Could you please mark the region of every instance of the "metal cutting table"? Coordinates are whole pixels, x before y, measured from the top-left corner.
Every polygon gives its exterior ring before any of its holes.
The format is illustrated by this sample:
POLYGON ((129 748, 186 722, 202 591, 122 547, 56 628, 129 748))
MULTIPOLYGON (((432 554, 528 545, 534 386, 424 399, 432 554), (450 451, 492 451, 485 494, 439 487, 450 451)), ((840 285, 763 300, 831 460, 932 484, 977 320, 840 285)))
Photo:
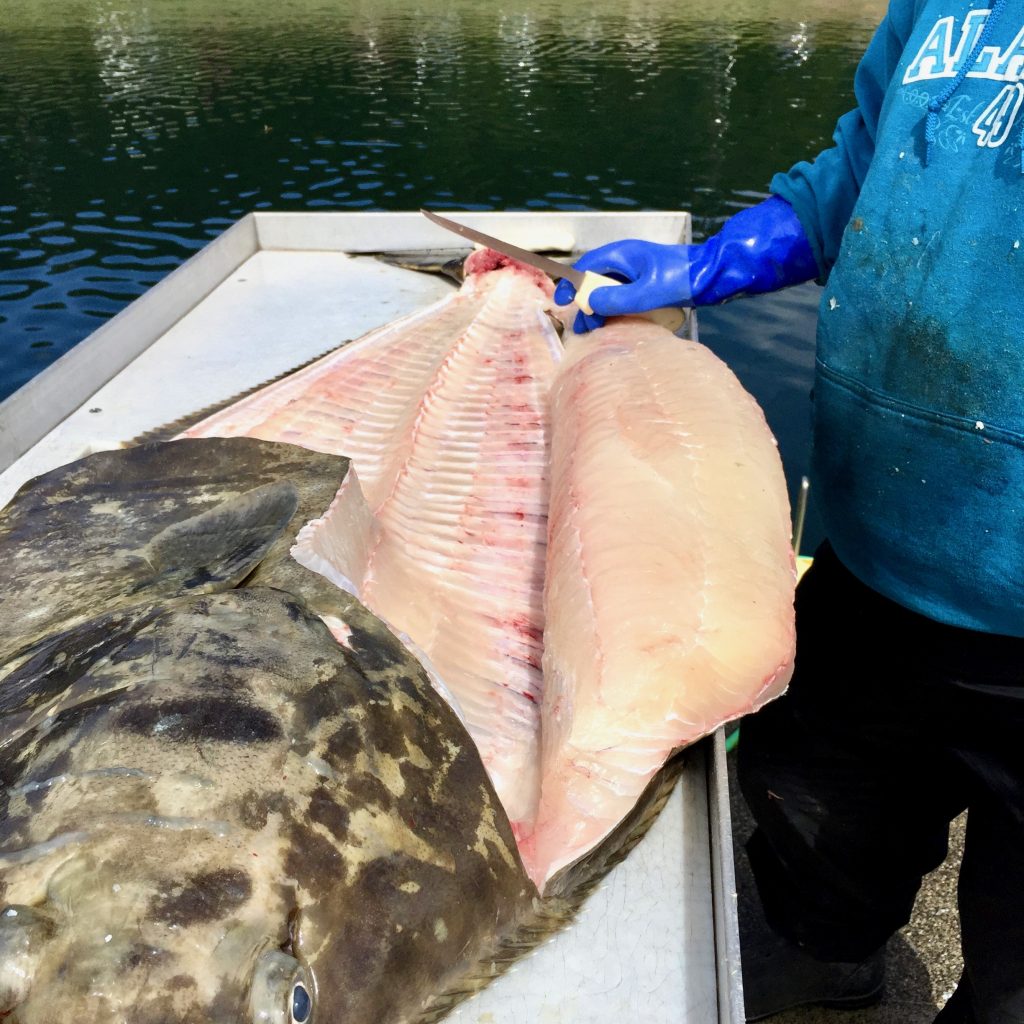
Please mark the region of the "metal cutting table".
MULTIPOLYGON (((444 297, 453 285, 445 279, 384 263, 369 253, 452 249, 452 236, 416 213, 254 213, 246 216, 4 402, 0 409, 0 507, 27 479, 96 451, 117 447, 143 433, 244 392, 378 326, 444 297)), ((658 821, 631 855, 608 875, 574 922, 481 993, 454 1010, 447 1019, 462 1024, 740 1024, 744 1021, 724 740, 721 732, 690 749, 683 776, 658 821)), ((459 213, 463 222, 527 248, 569 255, 628 235, 672 243, 690 240, 690 217, 684 212, 602 213, 459 213)), ((692 315, 683 329, 692 337, 697 327, 692 315)))

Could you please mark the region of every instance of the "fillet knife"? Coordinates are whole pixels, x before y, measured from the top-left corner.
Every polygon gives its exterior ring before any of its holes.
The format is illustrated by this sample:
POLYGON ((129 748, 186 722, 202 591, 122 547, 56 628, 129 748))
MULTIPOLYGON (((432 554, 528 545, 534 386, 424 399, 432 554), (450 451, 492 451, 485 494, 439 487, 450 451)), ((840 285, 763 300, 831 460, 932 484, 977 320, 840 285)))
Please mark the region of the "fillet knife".
MULTIPOLYGON (((621 281, 589 271, 580 271, 571 266, 538 254, 421 208, 420 212, 430 220, 443 228, 543 271, 556 280, 566 278, 576 287, 576 303, 585 314, 593 314, 588 298, 595 288, 621 285, 621 281)), ((663 307, 639 315, 675 332, 686 323, 686 316, 681 309, 673 307, 663 307)))
POLYGON ((420 209, 421 213, 434 223, 461 236, 481 244, 543 271, 556 280, 567 279, 576 287, 576 303, 585 314, 594 313, 589 303, 589 295, 595 288, 618 285, 623 282, 589 271, 581 271, 553 259, 530 251, 424 209, 420 209))

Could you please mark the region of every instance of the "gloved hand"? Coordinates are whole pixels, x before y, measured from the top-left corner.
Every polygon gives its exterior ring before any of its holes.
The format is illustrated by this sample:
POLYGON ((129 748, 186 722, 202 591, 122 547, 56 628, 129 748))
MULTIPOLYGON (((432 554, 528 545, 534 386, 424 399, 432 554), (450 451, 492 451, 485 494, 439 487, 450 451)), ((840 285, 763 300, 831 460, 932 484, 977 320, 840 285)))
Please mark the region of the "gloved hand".
MULTIPOLYGON (((775 195, 758 205, 739 212, 726 221, 719 233, 700 245, 668 245, 629 239, 611 243, 586 253, 574 266, 624 280, 621 286, 596 288, 589 298, 594 315, 577 314, 574 330, 580 334, 601 325, 607 316, 638 313, 666 306, 704 306, 720 303, 734 297, 770 292, 817 277, 818 268, 809 242, 791 205, 775 195)), ((575 296, 575 287, 564 278, 555 289, 554 298, 558 305, 568 305, 575 296)))

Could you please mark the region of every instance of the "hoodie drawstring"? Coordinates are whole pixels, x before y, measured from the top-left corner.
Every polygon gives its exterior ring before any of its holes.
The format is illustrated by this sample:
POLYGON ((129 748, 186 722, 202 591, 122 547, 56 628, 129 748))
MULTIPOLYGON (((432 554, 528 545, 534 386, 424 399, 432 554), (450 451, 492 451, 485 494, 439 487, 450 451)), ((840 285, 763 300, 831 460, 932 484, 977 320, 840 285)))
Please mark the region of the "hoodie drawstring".
MULTIPOLYGON (((975 44, 967 58, 962 61, 956 75, 945 89, 929 101, 925 124, 925 139, 926 143, 925 166, 929 165, 939 124, 939 113, 964 80, 970 70, 974 67, 1005 7, 1006 0, 995 0, 990 12, 975 44)), ((1022 173, 1024 173, 1024 148, 1022 149, 1022 173)), ((1024 131, 1022 131, 1021 142, 1024 147, 1024 131)))

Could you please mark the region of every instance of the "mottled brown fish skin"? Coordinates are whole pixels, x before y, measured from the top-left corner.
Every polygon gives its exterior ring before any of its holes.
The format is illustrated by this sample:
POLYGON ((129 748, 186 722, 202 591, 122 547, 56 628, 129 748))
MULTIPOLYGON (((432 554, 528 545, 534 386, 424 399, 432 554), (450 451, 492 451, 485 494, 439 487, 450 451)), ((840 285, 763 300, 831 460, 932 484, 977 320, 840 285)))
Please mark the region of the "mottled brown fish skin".
POLYGON ((0 1011, 19 1024, 118 1020, 138 1024, 250 1022, 253 980, 268 956, 292 957, 315 998, 314 1021, 416 1021, 437 994, 458 985, 530 912, 535 892, 524 874, 512 836, 469 737, 400 643, 367 613, 352 616, 350 650, 339 646, 319 618, 296 596, 264 587, 170 601, 129 618, 121 611, 68 631, 60 642, 74 666, 63 692, 47 672, 35 692, 28 661, 13 674, 6 715, 60 705, 68 688, 90 697, 40 720, 0 748, 0 782, 9 802, 0 825, 0 890, 7 912, 0 912, 0 1011), (81 654, 107 624, 118 639, 95 661, 81 654), (29 970, 21 991, 3 968, 14 959, 29 970))
POLYGON ((470 742, 455 742, 438 731, 439 720, 433 709, 425 714, 420 681, 402 648, 394 640, 356 628, 349 642, 375 681, 367 681, 376 693, 390 674, 392 683, 378 699, 388 701, 387 717, 362 716, 357 708, 344 715, 326 714, 320 700, 331 699, 332 685, 321 686, 298 706, 332 763, 353 759, 358 768, 346 782, 346 798, 339 800, 325 779, 311 795, 307 815, 324 829, 326 842, 307 847, 301 860, 288 867, 297 874, 342 873, 341 903, 328 907, 324 902, 302 914, 298 946, 318 971, 321 992, 339 1012, 339 1019, 408 1020, 409 1007, 427 1004, 512 929, 531 903, 532 886, 525 885, 511 832, 470 742), (480 907, 489 904, 494 926, 481 944, 480 907), (338 843, 348 850, 347 860, 337 861, 338 843), (316 720, 332 724, 316 729, 316 720), (345 962, 344 972, 331 966, 345 962))
POLYGON ((292 981, 309 986, 314 1024, 432 1024, 567 922, 602 876, 643 834, 669 791, 678 765, 670 764, 602 848, 558 874, 541 900, 523 871, 507 821, 470 738, 406 649, 367 608, 288 556, 298 528, 328 507, 349 460, 250 438, 182 440, 95 455, 30 482, 0 515, 0 561, 9 568, 0 593, 0 1018, 15 1024, 247 1024, 255 1019, 288 1024, 292 981), (318 616, 325 617, 347 646, 339 647, 318 616))
POLYGON ((347 469, 348 459, 315 453, 290 445, 240 439, 207 439, 141 445, 135 448, 98 453, 28 481, 0 513, 0 562, 5 568, 0 595, 0 662, 25 646, 103 611, 177 594, 186 589, 202 594, 239 584, 260 562, 272 566, 283 562, 299 528, 327 507, 347 469))

